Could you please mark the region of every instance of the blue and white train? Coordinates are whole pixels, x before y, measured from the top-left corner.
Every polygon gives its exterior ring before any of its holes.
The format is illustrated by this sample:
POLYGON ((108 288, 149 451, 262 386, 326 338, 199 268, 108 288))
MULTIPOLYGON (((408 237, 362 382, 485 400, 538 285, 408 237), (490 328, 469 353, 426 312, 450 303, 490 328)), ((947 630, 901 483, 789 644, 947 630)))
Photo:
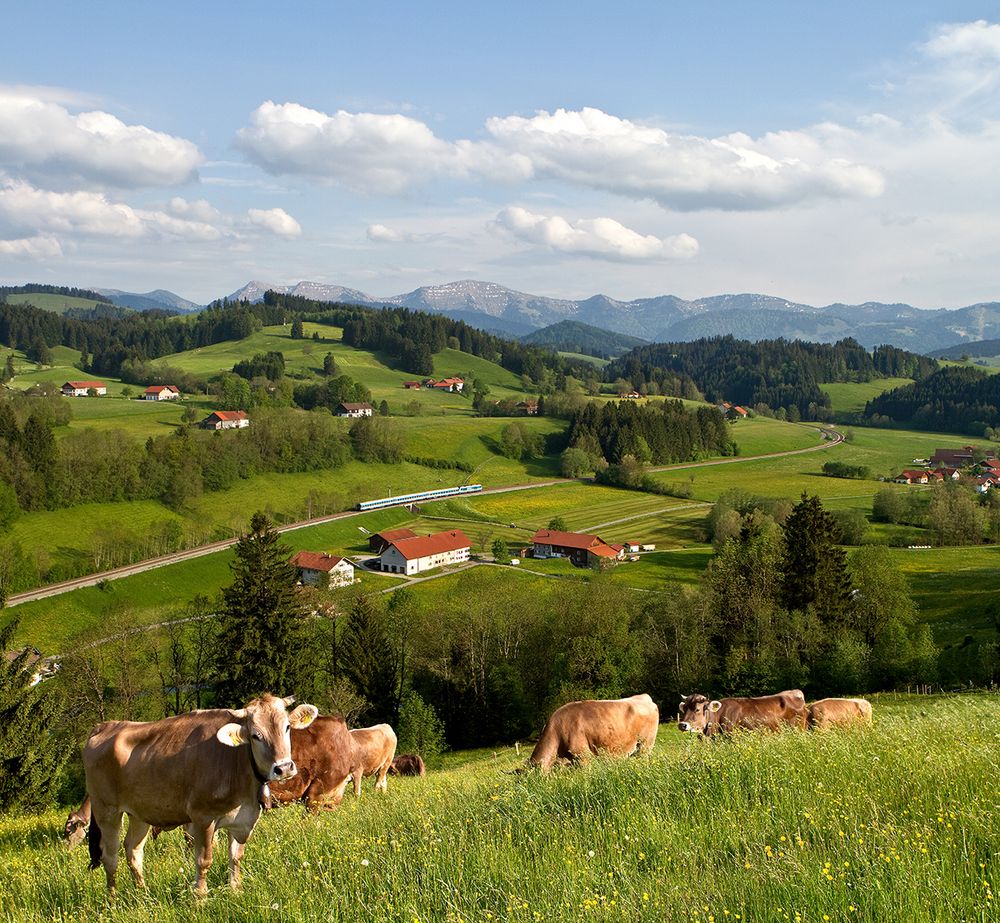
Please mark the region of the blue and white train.
POLYGON ((359 502, 358 511, 367 511, 380 509, 393 506, 437 500, 455 496, 479 492, 483 490, 482 484, 467 485, 415 492, 409 494, 359 502))

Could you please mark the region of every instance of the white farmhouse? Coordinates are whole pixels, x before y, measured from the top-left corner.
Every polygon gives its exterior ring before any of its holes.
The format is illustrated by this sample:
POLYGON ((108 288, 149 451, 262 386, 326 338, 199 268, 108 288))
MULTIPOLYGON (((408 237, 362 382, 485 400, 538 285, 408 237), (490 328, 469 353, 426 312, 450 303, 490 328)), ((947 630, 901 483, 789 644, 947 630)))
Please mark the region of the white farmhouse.
POLYGON ((468 561, 470 556, 471 544, 466 535, 460 530, 450 530, 430 535, 398 539, 389 542, 379 557, 379 569, 384 572, 412 575, 438 567, 468 561))
POLYGON ((352 564, 344 558, 324 553, 300 551, 290 559, 290 563, 297 568, 300 582, 304 585, 317 586, 328 579, 328 586, 347 586, 353 584, 355 577, 355 570, 352 564))
POLYGON ((143 399, 149 401, 174 400, 180 398, 180 393, 179 389, 172 385, 156 385, 146 388, 143 394, 143 399))
POLYGON ((99 396, 103 396, 107 394, 107 388, 105 384, 99 381, 68 381, 61 386, 61 393, 65 396, 88 396, 92 389, 99 396))
POLYGON ((371 417, 373 413, 372 405, 366 402, 352 403, 343 402, 339 405, 338 412, 338 416, 350 418, 371 417))

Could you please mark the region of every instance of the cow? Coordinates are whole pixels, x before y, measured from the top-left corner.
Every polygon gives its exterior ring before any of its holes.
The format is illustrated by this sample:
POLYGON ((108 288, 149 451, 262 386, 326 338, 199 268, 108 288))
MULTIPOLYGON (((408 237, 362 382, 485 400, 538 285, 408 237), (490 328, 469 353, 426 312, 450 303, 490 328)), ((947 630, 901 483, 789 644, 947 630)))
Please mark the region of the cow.
POLYGON ((68 847, 74 847, 82 843, 87 834, 87 829, 91 820, 91 804, 89 795, 86 795, 79 808, 69 812, 64 828, 64 837, 68 847))
POLYGON ((355 796, 360 797, 363 777, 370 775, 377 776, 375 788, 384 792, 387 788, 387 774, 394 757, 397 740, 396 734, 389 724, 380 724, 371 727, 351 730, 350 734, 354 741, 356 750, 356 761, 353 776, 355 796))
POLYGON ((265 694, 238 710, 222 709, 196 711, 151 722, 110 721, 97 725, 84 747, 83 759, 92 812, 89 836, 91 868, 104 867, 108 890, 115 892, 120 830, 124 813, 130 817, 125 842, 126 860, 138 887, 145 887, 142 864, 144 843, 152 825, 166 828, 185 826, 193 837, 197 872, 193 890, 201 896, 207 893, 206 875, 211 864, 215 828, 227 829, 229 840, 229 886, 239 889, 240 863, 246 843, 259 817, 268 783, 293 776, 297 771, 291 755, 290 729, 307 727, 319 713, 313 705, 302 704, 288 712, 293 700, 265 694))
POLYGON ((861 698, 828 698, 817 701, 807 708, 809 728, 821 730, 836 726, 848 726, 856 724, 870 725, 872 721, 872 707, 870 702, 861 698))
POLYGON ((546 772, 557 762, 585 761, 593 755, 604 754, 624 757, 646 753, 654 746, 659 724, 659 710, 648 694, 641 694, 618 700, 587 700, 568 703, 555 710, 547 721, 528 761, 529 765, 546 772))
POLYGON ((401 754, 393 758, 392 762, 389 768, 389 773, 402 776, 423 776, 427 773, 424 762, 418 754, 401 754))
POLYGON ((678 718, 678 729, 684 732, 701 733, 709 737, 717 733, 727 733, 737 729, 753 730, 758 729, 778 730, 785 725, 801 729, 806 728, 806 712, 804 695, 801 690, 794 689, 767 696, 710 700, 704 695, 694 694, 683 697, 680 703, 678 718))
POLYGON ((319 716, 306 728, 293 730, 291 734, 291 752, 298 771, 291 779, 269 784, 271 794, 275 801, 284 804, 303 800, 308 811, 314 814, 321 808, 331 810, 339 805, 357 760, 355 744, 343 716, 319 716))

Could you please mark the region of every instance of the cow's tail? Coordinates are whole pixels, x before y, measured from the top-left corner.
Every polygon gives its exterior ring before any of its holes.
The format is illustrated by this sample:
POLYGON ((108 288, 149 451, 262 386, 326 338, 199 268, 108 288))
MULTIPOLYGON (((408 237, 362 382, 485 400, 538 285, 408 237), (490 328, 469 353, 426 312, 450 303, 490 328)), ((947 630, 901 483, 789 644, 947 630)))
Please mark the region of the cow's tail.
POLYGON ((88 839, 90 862, 89 868, 93 870, 99 868, 101 864, 102 850, 101 842, 102 838, 101 830, 97 822, 95 814, 92 812, 89 828, 88 839))

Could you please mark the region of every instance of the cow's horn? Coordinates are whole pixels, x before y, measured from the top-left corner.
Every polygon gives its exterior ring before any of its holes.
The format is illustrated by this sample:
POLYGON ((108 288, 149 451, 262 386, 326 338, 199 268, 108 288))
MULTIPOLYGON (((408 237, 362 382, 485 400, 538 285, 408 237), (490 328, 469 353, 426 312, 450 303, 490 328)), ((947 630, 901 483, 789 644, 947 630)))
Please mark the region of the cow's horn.
POLYGON ((288 696, 283 698, 284 705, 287 707, 293 705, 296 701, 294 696, 288 696))

